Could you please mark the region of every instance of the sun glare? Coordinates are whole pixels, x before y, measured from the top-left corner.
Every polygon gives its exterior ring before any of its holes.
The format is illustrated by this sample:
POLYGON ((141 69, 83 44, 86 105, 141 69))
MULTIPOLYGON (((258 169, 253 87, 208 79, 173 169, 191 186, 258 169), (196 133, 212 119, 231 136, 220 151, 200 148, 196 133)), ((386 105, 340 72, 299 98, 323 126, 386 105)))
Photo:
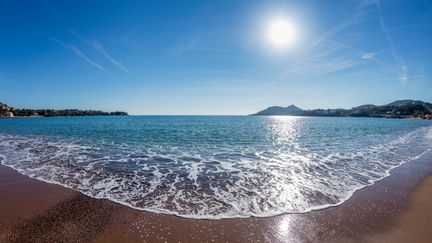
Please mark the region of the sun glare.
POLYGON ((282 17, 281 17, 273 19, 269 23, 267 29, 267 36, 268 40, 273 47, 282 48, 288 47, 288 46, 292 45, 295 40, 296 34, 294 24, 287 19, 282 17))

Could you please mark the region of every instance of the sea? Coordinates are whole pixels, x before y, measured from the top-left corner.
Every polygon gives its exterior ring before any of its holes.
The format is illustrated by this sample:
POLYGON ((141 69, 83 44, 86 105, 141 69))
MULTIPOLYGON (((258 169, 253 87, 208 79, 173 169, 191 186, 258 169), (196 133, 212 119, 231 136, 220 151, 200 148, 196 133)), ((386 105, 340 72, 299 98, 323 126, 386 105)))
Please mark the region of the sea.
POLYGON ((392 169, 420 156, 432 148, 432 121, 407 119, 310 117, 278 116, 274 117, 238 116, 101 116, 97 117, 63 117, 0 119, 0 159, 2 164, 10 167, 27 176, 51 183, 59 184, 95 198, 104 198, 140 210, 199 219, 266 217, 287 213, 302 213, 338 205, 350 198, 354 192, 388 176, 392 169))

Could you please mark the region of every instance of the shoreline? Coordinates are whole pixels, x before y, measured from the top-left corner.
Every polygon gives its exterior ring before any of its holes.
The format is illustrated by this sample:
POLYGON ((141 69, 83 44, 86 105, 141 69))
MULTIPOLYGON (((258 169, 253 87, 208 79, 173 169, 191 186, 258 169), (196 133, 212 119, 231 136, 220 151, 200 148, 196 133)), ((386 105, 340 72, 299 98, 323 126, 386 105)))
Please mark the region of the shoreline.
MULTIPOLYGON (((63 186, 51 184, 27 177, 4 165, 0 165, 0 242, 13 242, 49 239, 60 241, 64 240, 82 242, 86 241, 111 242, 124 240, 130 242, 213 241, 245 242, 250 241, 308 241, 359 241, 370 242, 379 239, 415 239, 416 243, 432 239, 432 233, 423 230, 420 234, 416 229, 415 222, 407 223, 412 218, 424 217, 429 218, 432 214, 416 213, 416 198, 427 197, 428 191, 424 192, 424 184, 432 184, 432 152, 428 152, 419 158, 405 163, 391 171, 389 176, 357 191, 342 204, 306 213, 290 214, 259 218, 239 218, 212 220, 184 218, 172 215, 154 213, 133 209, 105 199, 95 199, 63 186), (399 227, 412 227, 411 231, 402 231, 399 227)), ((423 225, 432 226, 427 220, 417 220, 423 225)), ((432 207, 432 197, 426 203, 432 207)))
MULTIPOLYGON (((291 215, 312 213, 318 211, 326 210, 330 208, 337 207, 341 205, 351 198, 357 192, 371 186, 380 181, 385 179, 391 175, 392 170, 397 169, 405 164, 418 159, 424 155, 428 153, 432 154, 432 150, 430 151, 426 151, 417 157, 413 159, 403 163, 395 166, 387 171, 385 176, 379 179, 371 181, 370 184, 364 185, 359 188, 353 190, 347 197, 343 198, 340 202, 333 204, 328 204, 312 207, 306 211, 300 212, 286 212, 278 214, 273 215, 257 216, 248 216, 242 217, 238 216, 234 217, 189 217, 182 215, 169 211, 153 211, 136 207, 127 203, 110 198, 106 197, 97 197, 90 195, 68 186, 55 181, 50 181, 42 179, 29 176, 22 173, 17 169, 12 166, 3 164, 2 162, 5 158, 0 154, 1 159, 0 162, 0 166, 6 167, 16 172, 21 176, 29 177, 29 179, 36 180, 41 182, 58 186, 84 195, 93 199, 100 200, 106 200, 120 205, 131 209, 146 213, 159 214, 170 216, 178 217, 186 219, 199 220, 225 220, 229 219, 266 218, 276 217, 287 214, 291 215)), ((432 177, 432 171, 431 174, 432 177)))
POLYGON ((323 118, 327 117, 332 118, 367 118, 388 119, 392 119, 415 120, 423 120, 432 121, 432 117, 424 118, 425 117, 405 116, 319 116, 307 115, 309 116, 303 115, 257 115, 253 114, 235 115, 167 115, 161 114, 157 115, 135 114, 127 115, 87 115, 65 116, 45 116, 41 115, 35 116, 16 116, 10 117, 0 116, 0 119, 28 118, 40 118, 63 117, 114 117, 121 116, 119 117, 126 116, 237 116, 260 117, 307 117, 305 118, 312 117, 316 117, 323 118))
POLYGON ((323 116, 303 115, 262 115, 250 114, 246 116, 257 117, 318 117, 322 118, 324 117, 343 118, 369 118, 388 119, 394 119, 421 120, 432 120, 432 117, 427 118, 411 116, 323 116))

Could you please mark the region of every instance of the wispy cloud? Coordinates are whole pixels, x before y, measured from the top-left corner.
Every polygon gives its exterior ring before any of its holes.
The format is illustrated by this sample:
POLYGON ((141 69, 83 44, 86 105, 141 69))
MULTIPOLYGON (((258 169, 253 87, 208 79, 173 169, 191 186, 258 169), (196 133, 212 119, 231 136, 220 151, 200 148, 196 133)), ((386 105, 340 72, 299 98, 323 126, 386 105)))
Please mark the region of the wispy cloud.
POLYGON ((408 70, 407 66, 403 63, 401 64, 402 72, 400 77, 400 81, 402 85, 406 85, 409 79, 408 74, 408 70))
POLYGON ((71 44, 67 44, 60 41, 56 39, 52 38, 50 38, 50 40, 71 51, 80 57, 93 66, 106 73, 110 75, 113 75, 109 72, 99 64, 94 61, 85 55, 80 49, 75 46, 71 44))
POLYGON ((305 53, 304 58, 297 59, 296 61, 291 63, 289 68, 286 70, 289 75, 295 74, 296 75, 300 75, 304 77, 313 77, 330 74, 348 69, 362 64, 365 62, 358 58, 358 52, 345 47, 337 42, 328 40, 313 49, 309 49, 307 53, 305 53))
POLYGON ((325 41, 336 34, 352 26, 359 24, 365 20, 366 18, 366 12, 363 8, 367 5, 360 4, 356 9, 356 12, 351 16, 347 19, 338 24, 334 27, 328 31, 326 32, 314 41, 311 46, 315 46, 325 41))
POLYGON ((371 59, 375 57, 376 55, 380 53, 381 52, 367 52, 369 53, 365 53, 360 57, 363 59, 371 59))
MULTIPOLYGON (((321 35, 306 48, 305 55, 306 57, 296 61, 296 63, 289 68, 289 72, 310 76, 314 76, 328 74, 340 71, 360 65, 364 63, 358 58, 359 54, 358 50, 347 48, 346 46, 332 40, 332 37, 336 35, 340 32, 359 24, 360 24, 366 20, 368 15, 368 10, 366 9, 370 4, 370 2, 364 1, 357 5, 352 15, 321 35)), ((371 54, 371 58, 377 54, 371 54)), ((365 54, 365 52, 360 52, 365 54)))
MULTIPOLYGON (((344 43, 335 40, 327 39, 327 40, 314 48, 310 49, 305 53, 304 58, 301 58, 292 63, 287 70, 287 74, 291 75, 293 74, 310 77, 332 74, 333 73, 355 68, 356 67, 371 62, 375 63, 380 66, 384 67, 398 75, 402 75, 399 67, 391 64, 383 60, 376 55, 382 52, 382 50, 375 52, 368 52, 344 43)), ((407 80, 408 75, 405 76, 404 80, 407 80)), ((406 68, 406 74, 409 72, 406 68)))
POLYGON ((115 66, 120 69, 125 73, 129 73, 128 69, 119 61, 115 59, 112 55, 107 52, 101 43, 96 40, 91 40, 84 37, 80 34, 74 30, 70 29, 67 30, 70 32, 76 37, 84 43, 91 47, 99 53, 107 60, 115 66))
POLYGON ((366 64, 366 61, 370 61, 387 68, 398 75, 402 85, 407 83, 409 79, 408 72, 408 67, 399 56, 396 50, 395 46, 388 29, 385 24, 383 16, 380 11, 380 24, 388 40, 393 57, 396 61, 397 65, 391 64, 381 59, 377 56, 382 50, 374 52, 362 50, 342 42, 333 40, 333 37, 338 35, 339 33, 362 23, 367 20, 370 15, 371 11, 370 7, 377 7, 377 0, 367 0, 362 2, 355 8, 355 12, 351 16, 317 38, 305 51, 305 57, 297 60, 287 69, 288 74, 296 74, 304 76, 312 76, 325 75, 350 69, 366 64))
POLYGON ((388 31, 395 31, 408 29, 422 27, 431 27, 432 25, 432 23, 421 23, 417 24, 413 24, 397 26, 397 27, 388 28, 388 31))
POLYGON ((380 4, 377 0, 366 0, 361 2, 356 7, 354 13, 348 18, 336 25, 331 29, 320 36, 308 47, 305 53, 307 57, 299 60, 289 68, 289 72, 310 76, 329 74, 358 66, 363 65, 365 60, 370 60, 391 70, 399 75, 400 82, 404 85, 408 82, 409 78, 408 73, 408 67, 398 54, 391 35, 390 34, 391 29, 386 27, 380 4), (381 29, 385 34, 388 41, 393 58, 397 65, 389 64, 376 56, 383 51, 372 52, 368 52, 334 40, 331 38, 337 35, 342 31, 346 30, 367 20, 370 13, 370 6, 378 8, 381 29))
MULTIPOLYGON (((339 46, 339 47, 350 51, 354 53, 355 53, 356 57, 363 55, 366 53, 365 51, 347 44, 341 42, 333 41, 329 41, 335 45, 339 46)), ((376 56, 373 58, 367 60, 369 60, 387 68, 398 74, 400 73, 399 68, 392 65, 376 56)), ((382 52, 382 50, 378 52, 378 53, 382 52)))
POLYGON ((400 67, 400 81, 402 85, 406 85, 409 80, 408 72, 408 68, 407 66, 397 52, 396 48, 395 47, 394 42, 389 29, 386 25, 384 19, 381 6, 379 0, 374 0, 379 17, 380 21, 380 25, 383 32, 388 42, 391 52, 392 56, 394 60, 400 67))
POLYGON ((333 73, 345 70, 356 66, 360 64, 360 62, 358 62, 353 59, 341 56, 336 58, 325 57, 318 59, 313 60, 303 63, 292 69, 290 71, 304 76, 308 76, 312 77, 324 75, 333 73))
POLYGON ((129 73, 129 72, 123 64, 119 61, 113 58, 104 48, 99 42, 95 41, 94 40, 93 46, 94 44, 94 48, 98 51, 109 61, 118 68, 125 72, 125 73, 129 73))

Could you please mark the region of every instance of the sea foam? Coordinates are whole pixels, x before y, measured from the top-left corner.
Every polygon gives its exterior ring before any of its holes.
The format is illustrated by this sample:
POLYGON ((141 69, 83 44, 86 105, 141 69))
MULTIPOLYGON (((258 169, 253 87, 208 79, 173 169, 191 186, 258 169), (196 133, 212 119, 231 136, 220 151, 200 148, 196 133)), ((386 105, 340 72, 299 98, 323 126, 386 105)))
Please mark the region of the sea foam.
MULTIPOLYGON (((350 119, 339 121, 332 127, 326 127, 306 119, 286 120, 266 120, 262 123, 249 125, 250 129, 262 128, 265 132, 256 134, 252 131, 247 139, 226 132, 226 127, 217 123, 220 127, 212 128, 208 131, 198 130, 203 136, 184 133, 183 128, 156 127, 167 140, 145 137, 147 133, 133 138, 120 134, 96 139, 86 136, 66 136, 58 131, 53 134, 0 132, 0 152, 3 164, 11 167, 23 174, 41 180, 62 185, 96 198, 105 198, 137 209, 192 218, 213 219, 256 216, 263 217, 287 213, 300 213, 341 204, 357 190, 389 175, 391 169, 419 156, 432 147, 432 128, 429 124, 411 127, 407 121, 394 125, 399 129, 389 129, 381 122, 376 126, 370 119, 368 126, 355 127, 350 119), (208 135, 211 139, 202 139, 208 135), (217 134, 212 137, 208 133, 217 134)), ((324 120, 327 126, 335 121, 324 120)), ((99 133, 90 129, 85 132, 99 133)), ((215 125, 207 121, 208 126, 215 125)))

